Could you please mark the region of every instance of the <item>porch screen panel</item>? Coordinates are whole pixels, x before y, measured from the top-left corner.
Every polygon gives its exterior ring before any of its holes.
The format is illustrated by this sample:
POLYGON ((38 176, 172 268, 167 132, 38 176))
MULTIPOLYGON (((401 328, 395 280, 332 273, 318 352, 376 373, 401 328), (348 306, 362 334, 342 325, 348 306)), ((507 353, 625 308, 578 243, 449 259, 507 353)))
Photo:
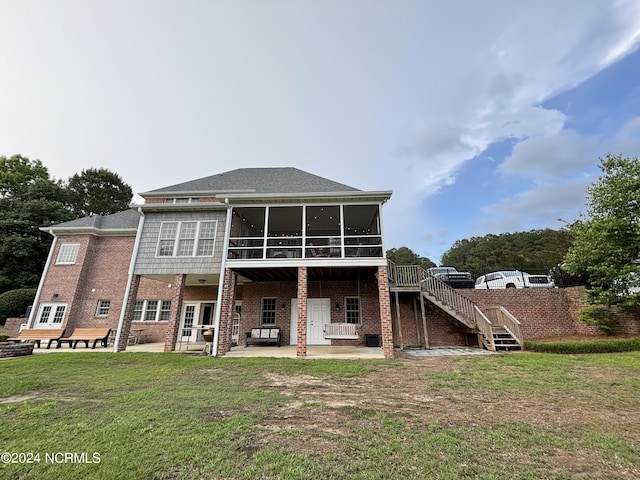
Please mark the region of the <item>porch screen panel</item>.
POLYGON ((345 253, 347 256, 358 257, 382 257, 382 237, 380 221, 379 205, 344 205, 344 221, 345 253))
POLYGON ((267 258, 300 258, 302 255, 302 206, 289 206, 287 207, 269 207, 268 212, 267 247, 267 258))
POLYGON ((238 207, 233 209, 229 242, 228 249, 228 259, 252 259, 263 258, 264 249, 265 223, 266 207, 238 207))
POLYGON ((330 205, 326 206, 306 206, 305 258, 341 257, 341 233, 340 206, 336 205, 330 205))

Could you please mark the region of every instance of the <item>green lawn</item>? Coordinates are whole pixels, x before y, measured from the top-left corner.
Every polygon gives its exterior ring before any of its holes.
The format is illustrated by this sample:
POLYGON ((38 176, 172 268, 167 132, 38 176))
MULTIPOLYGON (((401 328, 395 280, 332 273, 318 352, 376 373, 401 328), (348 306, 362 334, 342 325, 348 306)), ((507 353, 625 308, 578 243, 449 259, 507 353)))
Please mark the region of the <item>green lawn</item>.
POLYGON ((217 359, 183 354, 101 353, 54 353, 0 361, 0 452, 24 453, 2 459, 0 478, 93 478, 116 479, 284 478, 325 479, 330 478, 537 479, 625 479, 640 478, 640 352, 589 355, 515 354, 475 357, 442 358, 397 362, 266 359, 217 359))

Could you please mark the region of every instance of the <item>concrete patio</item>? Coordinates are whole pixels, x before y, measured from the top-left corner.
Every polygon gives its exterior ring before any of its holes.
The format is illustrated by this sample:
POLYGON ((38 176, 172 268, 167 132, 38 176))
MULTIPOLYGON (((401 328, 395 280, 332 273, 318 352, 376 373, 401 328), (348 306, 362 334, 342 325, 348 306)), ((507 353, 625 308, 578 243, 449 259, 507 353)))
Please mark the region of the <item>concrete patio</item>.
MULTIPOLYGON (((383 350, 379 347, 327 346, 308 346, 306 359, 384 359, 383 350)), ((225 355, 225 358, 268 357, 275 358, 296 358, 296 346, 251 346, 247 347, 241 346, 232 347, 230 352, 225 355)), ((449 356, 490 355, 496 353, 484 349, 461 346, 444 346, 427 349, 405 349, 403 353, 417 357, 449 356)), ((33 355, 67 352, 79 353, 86 352, 113 352, 113 346, 106 347, 86 348, 79 346, 75 349, 64 347, 58 349, 34 348, 33 355)), ((124 353, 147 352, 164 352, 164 342, 129 345, 124 353)), ((178 345, 175 353, 204 354, 205 343, 193 343, 188 345, 178 345)))

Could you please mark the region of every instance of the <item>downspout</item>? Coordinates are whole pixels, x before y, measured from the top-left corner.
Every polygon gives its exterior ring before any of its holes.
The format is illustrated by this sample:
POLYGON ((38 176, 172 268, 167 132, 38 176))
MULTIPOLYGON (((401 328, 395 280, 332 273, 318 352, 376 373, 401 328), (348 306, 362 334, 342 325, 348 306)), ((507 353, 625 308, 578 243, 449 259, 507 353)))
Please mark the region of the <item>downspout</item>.
POLYGON ((211 351, 211 357, 217 357, 217 349, 218 343, 222 301, 225 273, 226 260, 228 255, 228 246, 230 235, 230 230, 232 209, 229 203, 229 199, 225 197, 225 203, 227 207, 227 215, 225 227, 225 232, 223 244, 222 260, 221 262, 219 283, 216 305, 216 307, 213 344, 211 351))
POLYGON ((140 215, 139 223, 129 268, 127 284, 125 291, 119 320, 113 348, 113 352, 118 352, 118 347, 124 321, 128 299, 130 293, 134 270, 136 260, 141 239, 142 230, 145 220, 145 216, 141 208, 139 206, 138 211, 140 215))
POLYGON ((53 241, 45 264, 43 273, 41 277, 31 310, 29 316, 27 323, 27 328, 31 328, 36 314, 38 309, 36 307, 39 301, 44 283, 45 278, 48 272, 56 245, 58 237, 54 234, 52 230, 49 230, 49 234, 53 236, 53 241))

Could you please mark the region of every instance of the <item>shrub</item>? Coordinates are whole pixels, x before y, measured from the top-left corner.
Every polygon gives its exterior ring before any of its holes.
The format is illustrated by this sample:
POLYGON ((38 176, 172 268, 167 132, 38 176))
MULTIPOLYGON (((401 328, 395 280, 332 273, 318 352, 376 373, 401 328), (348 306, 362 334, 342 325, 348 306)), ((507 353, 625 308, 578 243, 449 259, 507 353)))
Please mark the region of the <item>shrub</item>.
POLYGON ((576 341, 542 342, 529 341, 525 342, 525 350, 545 353, 568 354, 605 353, 611 353, 633 351, 640 351, 640 338, 631 338, 629 339, 612 339, 598 340, 576 341))
POLYGON ((585 323, 590 326, 594 326, 607 335, 611 335, 617 322, 616 314, 609 308, 598 305, 586 307, 578 311, 579 318, 585 323))
POLYGON ((0 325, 4 325, 7 318, 14 317, 20 317, 25 315, 28 306, 32 304, 36 293, 36 289, 28 289, 23 289, 11 290, 0 294, 0 325))
POLYGON ((0 334, 0 342, 2 342, 6 341, 9 337, 9 335, 4 334, 0 334))

